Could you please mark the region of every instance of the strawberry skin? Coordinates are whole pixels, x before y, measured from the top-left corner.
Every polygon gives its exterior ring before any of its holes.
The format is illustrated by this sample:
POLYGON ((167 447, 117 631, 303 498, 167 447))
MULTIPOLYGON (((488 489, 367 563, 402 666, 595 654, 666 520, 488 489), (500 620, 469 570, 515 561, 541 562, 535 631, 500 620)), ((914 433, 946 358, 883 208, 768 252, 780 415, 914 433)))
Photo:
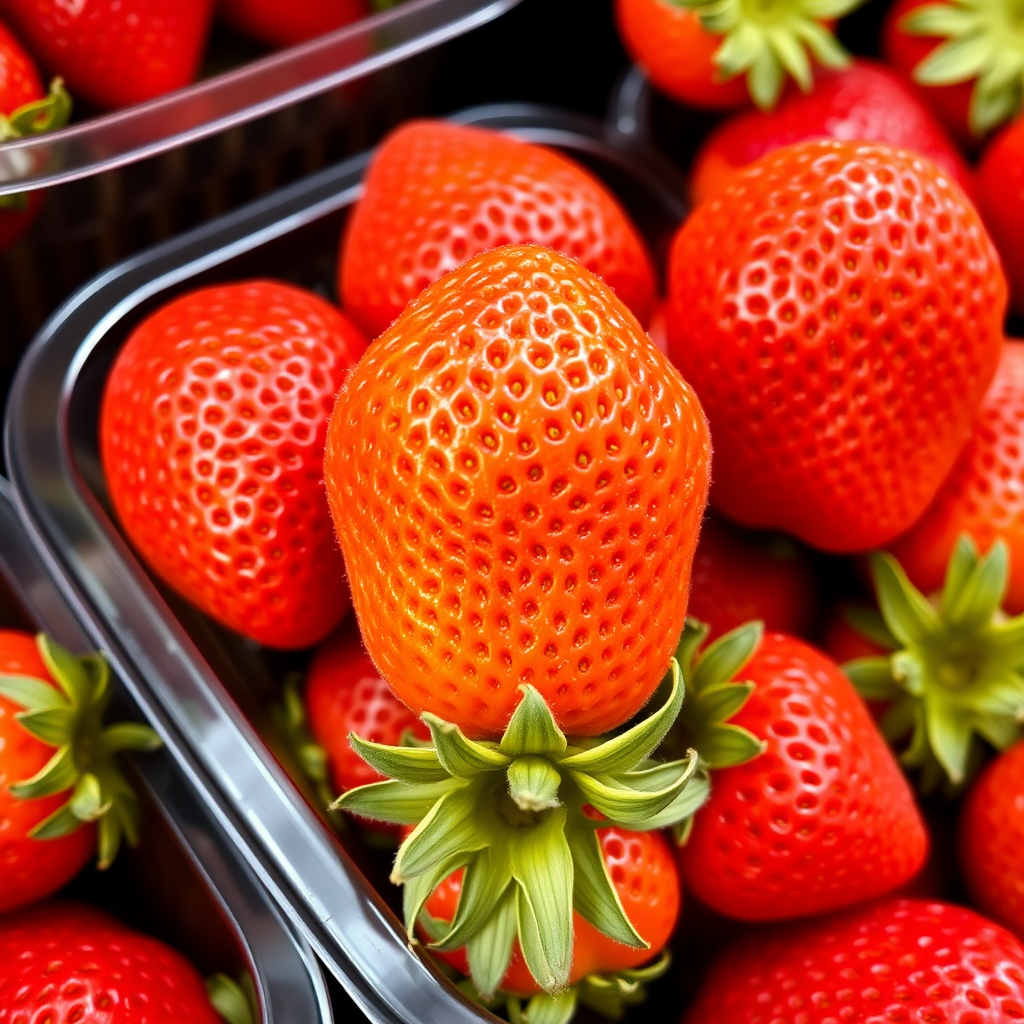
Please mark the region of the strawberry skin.
POLYGON ((1014 931, 1017 936, 1024 936, 1024 863, 1020 854, 1024 846, 1024 742, 1019 742, 990 763, 972 786, 965 801, 959 825, 959 850, 963 873, 974 902, 981 910, 1014 931))
POLYGON ((851 683, 833 661, 807 644, 782 634, 768 634, 740 675, 756 685, 751 697, 729 723, 746 729, 766 743, 766 750, 751 762, 714 772, 710 801, 695 817, 692 833, 682 853, 686 885, 720 913, 747 920, 767 920, 819 913, 882 895, 910 879, 924 862, 928 838, 907 782, 851 683))
POLYGON ((57 0, 5 0, 5 10, 23 38, 46 66, 64 78, 73 94, 104 108, 117 108, 145 101, 190 84, 196 72, 212 14, 213 0, 77 0, 73 4, 57 0))
POLYGON ((756 935, 730 949, 718 959, 706 977, 702 991, 684 1019, 685 1024, 855 1024, 941 1024, 999 1024, 1024 1019, 1024 948, 1012 935, 969 910, 938 902, 892 900, 821 921, 756 935))
POLYGON ((914 94, 907 82, 885 66, 860 59, 844 70, 822 70, 817 73, 813 91, 806 95, 792 88, 775 111, 748 111, 729 119, 708 138, 695 159, 691 181, 691 198, 696 205, 704 201, 736 171, 775 149, 814 138, 883 143, 909 150, 928 158, 954 178, 973 198, 974 182, 969 168, 942 126, 914 94))
POLYGON ((0 114, 8 115, 23 105, 42 98, 45 94, 37 69, 31 59, 10 31, 0 21, 0 114))
MULTIPOLYGON (((78 874, 96 850, 95 826, 85 825, 62 837, 44 840, 33 838, 28 833, 67 801, 69 794, 65 792, 29 800, 16 798, 10 791, 10 785, 34 777, 56 753, 54 747, 32 736, 14 718, 21 708, 0 695, 0 879, 0 914, 42 898, 56 891, 78 874)), ((54 685, 32 635, 0 629, 0 675, 27 676, 54 685)))
POLYGON ((210 1003, 203 978, 180 954, 154 939, 137 933, 95 909, 61 901, 34 907, 0 920, 0 1021, 11 1024, 29 1020, 25 1007, 30 1007, 33 1021, 65 1021, 93 1024, 224 1024, 210 1003))
POLYGON ((339 270, 339 289, 344 307, 371 337, 380 334, 425 287, 478 253, 512 243, 537 243, 571 256, 607 283, 642 322, 648 320, 654 301, 654 272, 642 240, 613 195, 584 169, 558 153, 489 130, 432 121, 410 123, 394 132, 378 149, 365 180, 365 188, 343 238, 339 270))
POLYGON ((318 642, 336 626, 350 604, 323 490, 322 464, 327 417, 347 372, 366 346, 360 334, 335 308, 313 294, 279 283, 257 281, 203 289, 172 301, 137 327, 122 349, 108 378, 101 414, 101 454, 111 499, 125 532, 147 563, 162 579, 219 622, 271 647, 296 648, 318 642))
POLYGON ((704 417, 693 393, 610 289, 572 260, 536 246, 511 246, 480 255, 428 288, 370 348, 343 387, 329 427, 326 460, 327 493, 353 590, 353 601, 368 652, 399 698, 419 713, 428 709, 476 738, 501 733, 528 683, 534 685, 565 733, 597 736, 629 718, 648 700, 664 674, 683 627, 691 565, 708 485, 710 449, 704 417))
POLYGON ((669 353, 698 394, 709 419, 716 450, 712 504, 743 525, 784 530, 824 550, 852 552, 883 545, 905 530, 923 513, 955 461, 998 363, 1007 290, 996 253, 974 208, 947 175, 923 158, 886 146, 813 140, 776 150, 743 170, 692 215, 677 235, 671 255, 669 353))
POLYGON ((1009 552, 1009 581, 1002 609, 1014 615, 1024 612, 1024 496, 1018 483, 1024 473, 1024 342, 1008 341, 1003 348, 997 372, 977 414, 971 436, 931 505, 911 529, 889 547, 913 584, 927 594, 942 588, 947 565, 959 535, 968 533, 983 553, 998 539, 1004 540, 1009 552))
POLYGON ((984 151, 978 168, 979 196, 979 207, 1000 253, 1010 287, 1012 307, 1019 317, 1024 315, 1024 115, 1001 132, 984 151))
POLYGON ((287 4, 277 0, 220 0, 218 15, 236 30, 275 47, 286 47, 296 45, 341 28, 371 14, 371 4, 365 0, 291 0, 287 4))
POLYGON ((399 746, 407 730, 420 739, 429 739, 429 730, 406 706, 399 702, 375 667, 356 636, 338 635, 324 642, 315 653, 306 676, 305 703, 310 729, 315 740, 326 750, 333 784, 337 793, 381 780, 382 776, 361 759, 351 746, 349 738, 351 732, 368 741, 399 746))

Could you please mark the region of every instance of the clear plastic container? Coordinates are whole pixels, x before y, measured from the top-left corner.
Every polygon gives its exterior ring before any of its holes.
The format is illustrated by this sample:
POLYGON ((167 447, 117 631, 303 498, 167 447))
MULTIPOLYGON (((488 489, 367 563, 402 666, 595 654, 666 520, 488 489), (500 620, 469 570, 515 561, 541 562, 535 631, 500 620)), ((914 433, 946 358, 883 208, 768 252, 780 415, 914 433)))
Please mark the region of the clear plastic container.
MULTIPOLYGON (((206 975, 221 971, 238 979, 248 977, 259 1004, 257 1020, 264 1024, 331 1024, 332 1012, 324 979, 310 947, 295 934, 197 798, 169 749, 139 757, 131 766, 131 778, 140 798, 141 840, 137 849, 124 848, 108 872, 86 869, 62 894, 107 909, 120 919, 170 943, 206 975)), ((18 517, 7 482, 0 479, 0 609, 4 628, 42 629, 73 650, 88 650, 91 644, 33 548, 18 517)), ((136 717, 123 699, 114 710, 121 717, 136 717)))
MULTIPOLYGON (((53 317, 26 355, 12 392, 6 426, 7 457, 20 508, 38 545, 98 644, 111 651, 145 713, 167 724, 181 739, 174 749, 196 777, 203 796, 344 987, 372 1020, 392 1024, 462 1024, 491 1018, 465 1000, 428 960, 408 945, 402 927, 384 898, 396 894, 379 862, 336 836, 313 806, 313 795, 284 770, 290 759, 267 714, 285 670, 302 662, 261 649, 221 629, 153 580, 122 538, 108 508, 97 448, 97 420, 104 379, 122 341, 144 315, 182 291, 215 282, 268 275, 331 293, 338 240, 344 216, 359 196, 368 154, 339 165, 119 265, 82 290, 53 317)), ((655 154, 623 152, 616 133, 601 123, 534 107, 502 106, 469 111, 455 120, 496 128, 562 149, 600 175, 624 203, 659 258, 685 213, 680 180, 655 154)))

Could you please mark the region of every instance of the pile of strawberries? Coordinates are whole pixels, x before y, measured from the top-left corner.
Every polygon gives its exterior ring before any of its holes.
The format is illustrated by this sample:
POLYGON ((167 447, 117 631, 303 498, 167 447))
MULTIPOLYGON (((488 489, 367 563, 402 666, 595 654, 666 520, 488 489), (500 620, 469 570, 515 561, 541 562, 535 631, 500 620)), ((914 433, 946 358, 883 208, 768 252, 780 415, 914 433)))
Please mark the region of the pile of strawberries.
POLYGON ((691 177, 696 208, 674 237, 662 290, 645 242, 608 188, 561 154, 485 130, 426 121, 403 126, 379 147, 341 239, 335 304, 281 281, 228 282, 179 296, 136 326, 109 372, 99 442, 110 501, 122 529, 152 573, 220 624, 272 649, 314 650, 302 691, 289 691, 290 723, 325 800, 399 843, 392 871, 410 938, 435 954, 473 997, 517 1022, 564 1024, 581 1004, 613 1017, 643 998, 645 985, 716 953, 679 1010, 690 1023, 1013 1022, 1024 1018, 1024 532, 1024 347, 1003 334, 1008 295, 1024 303, 1015 263, 1024 233, 1024 192, 1008 198, 999 162, 1024 138, 1024 118, 991 144, 978 179, 939 122, 976 139, 1021 108, 1024 60, 1014 8, 1003 0, 950 0, 889 13, 890 68, 849 61, 828 30, 851 3, 621 0, 623 36, 656 83, 689 104, 762 106, 723 123, 702 150, 691 177))

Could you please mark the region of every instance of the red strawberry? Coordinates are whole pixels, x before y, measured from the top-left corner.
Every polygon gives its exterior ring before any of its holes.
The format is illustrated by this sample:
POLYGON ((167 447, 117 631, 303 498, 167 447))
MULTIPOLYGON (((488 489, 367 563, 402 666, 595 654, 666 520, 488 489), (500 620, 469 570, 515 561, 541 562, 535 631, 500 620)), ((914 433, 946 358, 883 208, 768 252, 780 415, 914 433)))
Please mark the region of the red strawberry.
POLYGON ((1010 288, 1011 303, 1015 312, 1024 317, 1024 117, 1020 117, 995 138, 982 155, 977 174, 978 181, 979 207, 999 251, 1010 288))
MULTIPOLYGON (((612 976, 633 970, 657 958, 667 945, 679 918, 682 896, 678 871, 670 844, 660 832, 634 832, 612 827, 597 830, 605 868, 612 879, 616 894, 632 924, 647 943, 647 948, 632 948, 614 941, 599 931, 576 910, 573 915, 574 943, 570 986, 583 984, 581 994, 586 1000, 585 979, 592 975, 612 976)), ((465 946, 435 954, 465 975, 472 975, 486 993, 493 991, 492 980, 503 993, 526 998, 542 992, 524 962, 517 944, 509 950, 511 958, 501 970, 482 975, 474 952, 472 965, 465 946)), ((463 871, 459 870, 446 878, 425 902, 421 937, 440 940, 455 917, 463 888, 463 871)))
POLYGON ((1013 7, 1003 2, 977 4, 970 0, 897 0, 887 13, 882 30, 882 47, 887 62, 917 83, 919 96, 938 116, 963 146, 973 147, 982 135, 1021 112, 1024 57, 1013 7))
POLYGON ((343 238, 339 271, 339 291, 346 309, 372 337, 382 332, 424 288, 478 253, 511 243, 539 243, 571 256, 607 283, 642 322, 648 319, 654 300, 654 275, 643 242, 615 198, 590 174, 559 153, 485 129, 424 120, 401 127, 380 146, 366 177, 364 191, 343 238))
POLYGON ((305 701, 310 730, 314 738, 326 751, 332 779, 336 793, 381 780, 382 776, 367 765, 352 748, 349 737, 352 733, 372 742, 399 745, 407 731, 421 739, 429 739, 429 730, 406 706, 400 703, 376 670, 357 637, 345 634, 333 637, 317 648, 308 671, 305 692, 305 701))
POLYGON ((106 109, 140 103, 189 84, 195 76, 212 13, 213 0, 75 0, 74 4, 59 0, 5 0, 5 10, 30 47, 44 64, 62 76, 76 95, 106 109))
POLYGON ((751 111, 734 116, 711 134, 696 156, 691 177, 691 197, 695 204, 701 203, 727 182, 734 172, 778 148, 814 138, 884 143, 910 150, 927 157, 957 180, 967 193, 973 196, 974 184, 970 170, 941 125, 898 75, 881 65, 858 59, 851 67, 840 71, 825 71, 817 76, 813 92, 805 96, 791 89, 774 112, 751 111))
POLYGON ((236 30, 273 47, 287 47, 301 43, 341 28, 371 14, 371 4, 366 0, 291 0, 287 4, 277 0, 220 0, 218 11, 221 17, 236 30))
POLYGON ((826 623, 820 643, 821 649, 839 665, 861 658, 882 656, 892 647, 877 642, 879 638, 873 639, 865 633, 862 627, 864 618, 870 616, 874 624, 878 612, 866 605, 857 603, 841 603, 833 608, 826 623))
POLYGON ((275 282, 251 282, 206 288, 173 300, 137 327, 123 347, 108 377, 101 415, 101 452, 111 499, 126 534, 155 573, 216 620, 268 646, 298 649, 319 641, 335 627, 349 606, 342 562, 334 540, 324 494, 322 465, 327 417, 344 378, 366 344, 342 313, 313 294, 275 282))
POLYGON ((975 904, 984 912, 1014 931, 1019 936, 1024 937, 1024 863, 1020 854, 1024 845, 1024 741, 1020 741, 991 762, 971 787, 964 805, 959 825, 959 849, 963 875, 975 904))
POLYGON ((750 535, 715 516, 705 522, 694 558, 688 614, 710 626, 708 639, 712 640, 749 621, 760 619, 768 630, 804 634, 812 623, 816 610, 816 588, 813 568, 806 554, 786 537, 750 535))
MULTIPOLYGON (((0 21, 0 144, 9 140, 58 129, 66 123, 71 111, 70 99, 59 80, 54 81, 49 98, 45 92, 39 74, 31 58, 4 24, 0 21)), ((11 245, 27 231, 35 219, 42 205, 42 193, 37 191, 27 194, 17 194, 0 197, 0 251, 11 245)))
POLYGON ((876 145, 818 140, 776 150, 740 172, 685 222, 673 245, 670 273, 669 353, 700 397, 715 440, 715 484, 711 502, 729 517, 748 526, 780 529, 828 551, 864 551, 895 538, 922 514, 951 468, 998 363, 1006 291, 997 255, 976 213, 959 188, 930 162, 907 152, 876 145))
POLYGON ((346 382, 331 420, 326 457, 327 488, 364 641, 374 662, 404 704, 440 715, 474 736, 492 736, 504 730, 527 682, 538 688, 561 727, 574 735, 599 735, 630 717, 648 700, 663 675, 684 624, 689 577, 708 473, 708 440, 702 414, 688 387, 612 292, 577 263, 535 246, 511 246, 478 256, 428 289, 370 349, 346 382))
POLYGON ((196 969, 178 953, 154 939, 135 932, 94 908, 59 902, 39 906, 0 920, 0 1020, 17 1024, 26 1020, 29 1007, 34 1021, 62 1021, 101 1024, 224 1024, 210 1003, 205 983, 196 969))
POLYGON ((1009 557, 1008 588, 1001 607, 1012 614, 1024 613, 1024 490, 1020 487, 1024 474, 1024 342, 1008 342, 1003 348, 998 370, 977 414, 971 437, 929 508, 911 529, 888 547, 912 583, 927 594, 942 588, 949 559, 960 536, 967 533, 983 553, 999 538, 1007 545, 1009 557))
POLYGON ((952 1024, 999 1024, 1024 1019, 1024 948, 1012 935, 968 910, 943 903, 908 900, 891 900, 820 921, 752 936, 720 956, 705 980, 702 992, 683 1020, 688 1024, 834 1024, 838 1022, 948 1022, 952 1024))
POLYGON ((737 106, 748 92, 758 107, 773 108, 788 76, 806 93, 812 86, 812 62, 825 67, 844 67, 849 57, 830 33, 834 20, 857 5, 857 0, 836 0, 822 16, 823 7, 798 0, 785 0, 756 8, 733 4, 727 14, 703 0, 616 0, 616 13, 620 34, 629 53, 646 71, 654 83, 676 99, 689 105, 717 108, 737 106))
POLYGON ((710 801, 697 815, 682 857, 687 885, 715 910, 745 920, 763 920, 819 913, 884 894, 911 878, 924 863, 928 838, 906 781, 852 685, 834 662, 808 645, 781 634, 767 634, 740 674, 756 688, 729 724, 747 729, 768 745, 753 761, 714 772, 710 801))
POLYGON ((73 878, 96 852, 98 832, 101 866, 106 866, 115 855, 123 830, 134 841, 134 812, 131 792, 112 758, 117 750, 152 748, 157 739, 149 728, 123 723, 104 733, 101 718, 110 697, 107 667, 97 655, 76 659, 51 641, 11 630, 0 630, 0 879, 0 914, 48 896, 73 878), (117 746, 108 747, 115 735, 119 737, 117 746))

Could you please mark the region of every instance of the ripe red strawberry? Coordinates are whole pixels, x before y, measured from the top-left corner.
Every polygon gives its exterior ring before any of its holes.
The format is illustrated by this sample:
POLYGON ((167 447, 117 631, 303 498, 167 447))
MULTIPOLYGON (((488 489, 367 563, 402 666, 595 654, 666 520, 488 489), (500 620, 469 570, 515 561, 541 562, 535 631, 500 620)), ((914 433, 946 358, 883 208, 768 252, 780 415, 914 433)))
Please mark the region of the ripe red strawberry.
POLYGON ((633 715, 652 696, 683 628, 691 563, 707 488, 709 445, 703 414, 690 389, 611 291, 577 263, 537 246, 512 246, 480 255, 429 288, 370 349, 345 384, 330 422, 325 479, 364 641, 374 662, 402 701, 418 712, 429 709, 474 736, 500 735, 520 699, 520 683, 536 686, 561 728, 574 735, 599 735, 633 715))
POLYGON ((80 1022, 84 1024, 183 1024, 224 1024, 210 1003, 203 977, 182 955, 153 938, 134 932, 97 909, 55 901, 0 920, 0 1019, 15 1024, 28 1019, 26 1007, 31 1008, 32 1020, 80 1022))
MULTIPOLYGON (((8 118, 13 111, 24 105, 41 99, 45 94, 39 74, 32 59, 5 25, 0 21, 0 114, 8 118)), ((6 135, 0 134, 0 142, 6 135)))
POLYGON ((425 287, 475 255, 510 243, 537 243, 573 257, 608 284, 643 323, 649 317, 654 300, 654 273, 641 238, 614 197, 584 169, 558 153, 489 130, 425 120, 402 126, 380 146, 366 177, 364 193, 343 236, 339 270, 339 290, 345 308, 372 337, 380 334, 425 287))
POLYGON ((838 0, 822 15, 822 6, 800 0, 788 0, 755 8, 733 5, 726 13, 703 0, 616 0, 617 23, 626 48, 656 85, 684 104, 718 108, 740 105, 748 91, 755 104, 767 110, 775 105, 787 76, 793 79, 805 93, 812 87, 812 62, 823 67, 843 67, 849 57, 830 33, 835 19, 858 5, 856 0, 838 0))
POLYGON ((944 582, 948 561, 961 534, 969 534, 981 552, 987 551, 996 539, 1003 539, 1009 554, 1008 588, 1001 607, 1012 614, 1024 613, 1024 495, 1019 484, 1024 472, 1024 343, 1011 341, 1004 345, 997 373, 978 411, 971 436, 928 510, 907 532, 888 547, 912 583, 927 594, 939 590, 944 582))
POLYGON ((877 612, 865 604, 844 602, 837 605, 830 612, 823 631, 820 644, 821 649, 839 665, 861 658, 883 656, 892 646, 879 643, 880 636, 873 639, 865 633, 862 627, 866 616, 870 616, 873 626, 877 612))
POLYGON ((1024 53, 1020 46, 1017 16, 1011 5, 1001 2, 977 4, 969 0, 897 0, 887 13, 882 30, 882 46, 886 61, 917 84, 919 94, 964 147, 973 147, 988 131, 1021 112, 1024 53))
POLYGON ((773 112, 751 111, 736 115, 713 132, 698 152, 691 175, 691 198, 695 204, 701 203, 729 180, 734 172, 778 148, 814 138, 883 143, 904 148, 925 156, 948 173, 973 197, 974 182, 967 165, 942 126, 901 77, 880 64, 859 59, 843 71, 826 70, 817 75, 814 88, 808 96, 791 89, 773 112))
POLYGON ((1011 306, 1019 316, 1024 316, 1024 116, 1015 121, 996 137, 983 153, 977 172, 979 207, 999 252, 1009 285, 1011 306))
POLYGON ((1024 948, 1012 935, 969 910, 938 902, 891 900, 839 916, 752 936, 721 955, 707 976, 700 994, 684 1019, 687 1024, 765 1024, 833 1024, 837 1022, 948 1022, 952 1024, 1002 1024, 1024 1018, 1024 948))
POLYGON ((62 76, 75 95, 107 109, 139 103, 190 84, 197 70, 212 13, 213 0, 78 0, 72 4, 61 0, 4 0, 4 10, 23 38, 44 65, 62 76))
POLYGON ((964 193, 929 161, 901 150, 875 145, 816 140, 776 150, 740 172, 684 224, 673 245, 670 273, 669 353, 702 400, 715 441, 715 485, 711 500, 725 515, 748 526, 780 529, 828 551, 862 551, 891 541, 922 514, 951 468, 998 363, 1006 289, 995 250, 964 193))
MULTIPOLYGON (((669 943, 680 913, 682 896, 678 870, 671 846, 661 832, 634 832, 612 827, 597 830, 604 864, 627 916, 647 944, 647 948, 630 948, 605 936, 576 911, 573 916, 574 940, 572 969, 569 978, 570 986, 581 986, 579 995, 587 1001, 586 980, 590 975, 612 976, 630 972, 657 958, 669 943)), ((438 957, 475 981, 486 994, 497 988, 515 997, 530 997, 543 992, 529 972, 517 944, 509 949, 510 959, 481 971, 481 951, 473 947, 469 955, 464 945, 435 952, 438 957)), ((424 941, 437 940, 440 945, 448 947, 442 940, 456 914, 463 888, 464 873, 460 870, 445 878, 425 902, 419 931, 424 941)))
POLYGON ((963 875, 974 902, 983 912, 1012 930, 1020 937, 1024 937, 1024 864, 1020 855, 1024 841, 1024 741, 1020 741, 991 762, 972 785, 965 800, 959 824, 958 844, 963 875))
POLYGON ((270 46, 279 47, 293 46, 341 28, 371 14, 371 4, 366 0, 291 0, 287 4, 277 0, 220 0, 218 14, 233 28, 270 46))
POLYGON ((263 281, 211 287, 175 299, 138 326, 123 347, 108 377, 101 415, 101 453, 111 499, 126 534, 155 573, 214 619, 270 647, 299 648, 318 642, 336 626, 348 607, 342 562, 334 540, 323 490, 322 464, 327 417, 344 378, 366 344, 341 312, 316 296, 285 284, 263 281))
POLYGON ((310 664, 306 680, 305 701, 310 730, 314 738, 326 751, 332 780, 336 793, 378 781, 383 777, 363 761, 352 747, 348 737, 353 733, 371 742, 399 745, 407 731, 420 739, 429 739, 429 730, 406 706, 399 702, 373 665, 357 637, 345 634, 332 637, 318 648, 310 664))
POLYGON ((768 745, 763 753, 748 763, 715 771, 709 803, 697 814, 682 856, 686 884, 703 900, 721 913, 747 920, 763 920, 815 914, 879 896, 909 880, 924 863, 928 837, 906 781, 852 685, 833 661, 805 643, 781 634, 767 634, 740 674, 756 688, 729 724, 745 728, 768 745))
POLYGON ((712 640, 749 621, 761 620, 768 631, 780 631, 802 635, 810 628, 816 613, 816 587, 813 567, 806 553, 786 537, 749 534, 716 517, 710 517, 703 526, 693 565, 688 614, 710 626, 708 639, 712 640))
POLYGON ((114 857, 123 832, 131 843, 135 835, 133 797, 113 758, 119 749, 149 749, 158 741, 149 728, 123 723, 104 732, 101 719, 109 698, 107 667, 97 655, 76 659, 53 642, 16 631, 0 630, 0 878, 0 914, 48 896, 73 878, 94 855, 99 838, 100 866, 105 867, 114 857))

